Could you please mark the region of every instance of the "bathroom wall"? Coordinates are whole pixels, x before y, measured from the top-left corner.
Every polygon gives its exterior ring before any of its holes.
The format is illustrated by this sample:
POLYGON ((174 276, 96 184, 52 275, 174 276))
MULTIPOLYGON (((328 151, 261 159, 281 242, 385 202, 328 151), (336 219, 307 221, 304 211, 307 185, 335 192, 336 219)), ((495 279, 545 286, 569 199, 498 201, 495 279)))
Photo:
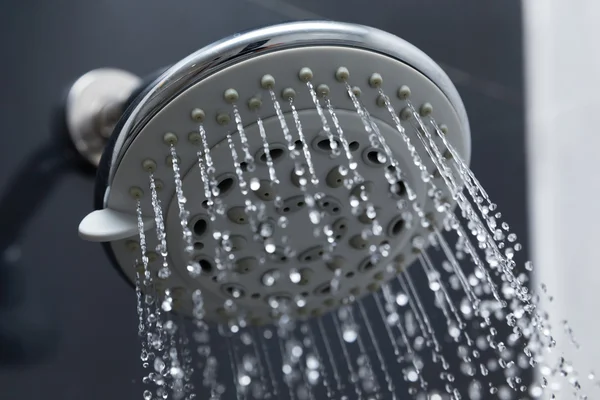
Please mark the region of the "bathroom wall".
MULTIPOLYGON (((593 0, 580 0, 568 2, 557 0, 528 0, 523 3, 526 72, 527 154, 529 177, 531 240, 537 281, 538 285, 545 284, 552 301, 545 297, 558 347, 554 352, 553 359, 560 355, 571 361, 589 398, 594 399, 600 397, 600 385, 597 377, 593 380, 588 379, 592 370, 597 369, 600 352, 598 310, 600 306, 600 270, 598 266, 598 248, 600 217, 597 211, 596 199, 600 193, 600 180, 598 176, 598 149, 600 145, 600 96, 600 54, 598 50, 600 3, 593 0), (573 335, 565 334, 564 319, 573 331, 573 335)), ((562 398, 572 392, 570 385, 560 379, 563 389, 556 397, 562 398)))
MULTIPOLYGON (((0 14, 0 48, 3 54, 0 72, 3 81, 0 91, 0 196, 8 205, 0 210, 0 229, 4 243, 10 243, 0 265, 0 329, 13 330, 35 357, 21 366, 0 368, 0 396, 2 400, 56 399, 66 400, 139 399, 142 391, 134 292, 110 267, 100 246, 79 240, 76 233, 78 221, 92 209, 93 177, 63 170, 55 165, 46 144, 54 141, 50 122, 54 108, 59 104, 69 82, 90 69, 105 66, 124 68, 142 76, 174 61, 204 45, 241 30, 289 20, 319 18, 343 20, 373 25, 406 38, 437 59, 456 84, 469 112, 473 136, 473 167, 516 231, 524 237, 527 230, 526 217, 521 56, 521 12, 518 0, 491 1, 471 0, 419 1, 415 0, 371 1, 262 0, 178 1, 145 0, 49 1, 22 0, 3 4, 0 14), (25 166, 33 167, 31 172, 11 184, 25 166), (30 214, 26 225, 18 223, 30 214)), ((16 349, 14 343, 0 342, 0 352, 16 349)))

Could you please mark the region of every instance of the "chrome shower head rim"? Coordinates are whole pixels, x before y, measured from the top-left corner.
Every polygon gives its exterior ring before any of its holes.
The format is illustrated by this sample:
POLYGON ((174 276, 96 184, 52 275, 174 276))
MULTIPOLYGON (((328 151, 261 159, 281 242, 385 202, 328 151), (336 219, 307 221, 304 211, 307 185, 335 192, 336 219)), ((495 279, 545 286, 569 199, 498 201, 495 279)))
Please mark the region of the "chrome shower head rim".
MULTIPOLYGON (((108 187, 112 181, 115 173, 128 147, 151 119, 172 100, 194 84, 227 67, 258 55, 282 50, 308 46, 335 46, 356 48, 375 52, 405 63, 423 74, 435 84, 448 99, 459 119, 461 127, 466 137, 471 137, 466 110, 458 92, 445 72, 430 57, 413 45, 394 35, 378 29, 356 24, 327 21, 301 21, 281 24, 250 31, 242 34, 237 34, 209 45, 195 52, 174 65, 162 74, 131 111, 120 131, 112 133, 118 135, 113 150, 108 177, 108 187)), ((465 158, 470 159, 470 143, 468 141, 465 158)))

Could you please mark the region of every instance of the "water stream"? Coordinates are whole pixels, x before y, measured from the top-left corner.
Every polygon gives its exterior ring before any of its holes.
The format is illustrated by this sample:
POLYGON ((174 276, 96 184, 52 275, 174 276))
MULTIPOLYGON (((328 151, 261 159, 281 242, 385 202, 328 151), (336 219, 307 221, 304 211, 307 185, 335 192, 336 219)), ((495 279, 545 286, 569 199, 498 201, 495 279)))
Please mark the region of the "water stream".
MULTIPOLYGON (((540 296, 552 301, 544 285, 541 294, 527 286, 533 265, 516 261, 522 248, 490 197, 446 135, 446 128, 405 99, 396 105, 380 87, 377 93, 415 168, 421 182, 409 182, 385 136, 361 99, 347 82, 337 88, 348 94, 369 145, 378 151, 379 162, 385 166, 380 173, 394 195, 403 184, 407 193, 397 204, 408 228, 415 222, 429 233, 411 238, 410 245, 417 259, 411 268, 389 259, 390 245, 368 245, 371 263, 389 262, 388 271, 397 271, 396 277, 368 296, 346 295, 333 312, 305 321, 294 320, 294 309, 305 307, 310 293, 291 299, 276 295, 264 296, 274 323, 265 327, 252 327, 239 290, 234 287, 222 307, 227 317, 215 334, 206 320, 204 294, 201 289, 163 287, 173 273, 170 252, 181 251, 185 256, 187 273, 196 280, 205 272, 194 256, 194 241, 176 146, 172 144, 169 150, 183 249, 168 248, 163 202, 153 170, 149 174, 150 203, 155 223, 156 249, 148 249, 141 198, 135 204, 139 233, 139 254, 134 265, 139 334, 145 387, 143 399, 195 399, 204 390, 210 400, 234 398, 239 400, 288 398, 299 400, 340 399, 350 400, 399 399, 407 395, 419 399, 503 399, 538 398, 545 393, 555 398, 560 379, 566 381, 574 398, 585 399, 577 369, 561 354, 555 366, 546 361, 556 345, 552 328, 540 304, 540 296), (192 318, 187 322, 173 311, 184 298, 191 302, 192 318), (432 201, 444 224, 436 227, 425 212, 425 201, 432 201), (522 373, 540 367, 539 380, 526 383, 522 373), (227 349, 215 352, 215 336, 223 338, 227 349), (396 106, 409 110, 412 118, 400 120, 396 106), (425 185, 428 198, 417 198, 416 185, 425 185), (158 258, 160 266, 155 272, 150 269, 151 257, 158 258), (443 193, 448 192, 458 207, 456 212, 443 193), (430 172, 424 159, 433 164, 438 172, 430 172)), ((257 139, 250 136, 237 105, 233 104, 235 132, 226 132, 225 137, 253 240, 261 244, 261 264, 282 245, 288 258, 295 256, 294 231, 283 216, 274 224, 268 218, 267 206, 252 194, 261 187, 253 152, 261 148, 272 187, 282 184, 271 153, 270 139, 283 135, 315 237, 323 242, 322 261, 331 262, 337 243, 332 226, 319 203, 325 196, 308 142, 309 138, 293 98, 285 98, 295 132, 291 132, 282 105, 273 89, 268 90, 279 125, 272 133, 256 109, 257 139)), ((351 193, 347 200, 354 216, 367 215, 369 223, 360 236, 367 241, 382 235, 383 229, 376 207, 363 185, 361 167, 331 99, 309 82, 305 84, 329 145, 330 159, 345 155, 337 168, 344 182, 339 188, 351 193)), ((228 205, 221 199, 215 163, 204 126, 198 126, 202 147, 195 161, 202 181, 197 184, 206 199, 208 217, 211 222, 218 282, 239 282, 230 232, 219 227, 228 205)), ((265 270, 260 279, 265 289, 275 286, 282 278, 299 285, 303 278, 300 265, 284 270, 265 270)), ((345 271, 341 265, 331 270, 330 294, 336 294, 345 271)), ((576 349, 581 347, 566 319, 560 326, 576 349)), ((277 195, 275 206, 280 208, 283 200, 277 195)), ((589 372, 588 380, 598 379, 589 372)))

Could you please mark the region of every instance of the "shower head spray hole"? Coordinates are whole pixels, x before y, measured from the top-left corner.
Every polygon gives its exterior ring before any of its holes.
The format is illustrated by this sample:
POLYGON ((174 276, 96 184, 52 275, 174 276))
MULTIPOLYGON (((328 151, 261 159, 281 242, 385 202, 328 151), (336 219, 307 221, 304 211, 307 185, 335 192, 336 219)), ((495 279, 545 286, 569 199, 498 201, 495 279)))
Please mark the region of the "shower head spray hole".
MULTIPOLYGON (((210 274, 213 272, 214 268, 212 263, 207 256, 201 256, 197 258, 198 265, 199 264, 203 274, 210 274)), ((212 279, 216 281, 216 276, 215 275, 212 279)))
POLYGON ((320 295, 328 295, 331 291, 331 287, 329 282, 328 282, 321 285, 315 289, 315 294, 320 295))
MULTIPOLYGON (((330 153, 332 150, 332 141, 328 138, 317 137, 313 143, 313 146, 315 149, 325 153, 330 153)), ((340 141, 336 139, 333 140, 338 149, 342 148, 342 145, 340 141)))
POLYGON ((207 231, 208 227, 208 221, 203 217, 199 217, 193 225, 193 232, 196 236, 200 237, 204 235, 207 231))
POLYGON ((231 192, 235 185, 235 180, 233 176, 227 175, 220 179, 218 184, 217 187, 219 191, 219 197, 223 197, 227 195, 231 192))
POLYGON ((265 180, 261 180, 258 189, 254 190, 254 194, 262 201, 271 201, 275 199, 276 195, 275 185, 271 181, 265 180))
POLYGON ((325 253, 323 246, 319 245, 308 249, 301 253, 298 257, 299 261, 302 262, 311 262, 315 261, 320 260, 325 253))
MULTIPOLYGON (((275 163, 280 160, 286 155, 285 146, 277 144, 269 146, 269 154, 271 159, 273 163, 275 163)), ((262 148, 257 155, 259 160, 264 164, 266 164, 268 160, 267 157, 267 153, 262 148)))
POLYGON ((372 263, 371 258, 372 257, 367 257, 359 266, 358 270, 361 272, 367 272, 373 269, 376 266, 372 263))
POLYGON ((241 206, 234 206, 236 207, 232 207, 227 210, 227 215, 230 221, 234 223, 243 225, 248 223, 248 219, 246 213, 245 208, 241 206))
POLYGON ((285 263, 288 261, 288 257, 286 255, 285 249, 282 247, 277 246, 272 254, 268 254, 268 259, 269 259, 274 262, 279 263, 285 263))
POLYGON ((237 299, 243 298, 245 295, 245 289, 241 285, 235 284, 226 284, 221 287, 222 291, 232 298, 237 299))
POLYGON ((385 165, 388 161, 386 156, 381 150, 373 148, 367 148, 363 154, 363 159, 366 164, 373 167, 380 167, 385 165))
POLYGON ((406 187, 403 181, 398 181, 398 182, 390 186, 390 192, 394 194, 393 195, 397 197, 401 197, 405 195, 406 193, 406 187))
POLYGON ((248 258, 243 258, 236 261, 235 266, 235 271, 240 274, 246 274, 250 273, 255 270, 258 266, 258 264, 259 264, 257 259, 253 257, 246 257, 248 258))
POLYGON ((357 151, 360 147, 360 146, 359 142, 355 141, 351 141, 348 146, 351 151, 353 152, 357 151))
POLYGON ((402 231, 404 227, 405 222, 402 216, 397 216, 390 222, 388 230, 388 235, 392 237, 398 236, 402 231))

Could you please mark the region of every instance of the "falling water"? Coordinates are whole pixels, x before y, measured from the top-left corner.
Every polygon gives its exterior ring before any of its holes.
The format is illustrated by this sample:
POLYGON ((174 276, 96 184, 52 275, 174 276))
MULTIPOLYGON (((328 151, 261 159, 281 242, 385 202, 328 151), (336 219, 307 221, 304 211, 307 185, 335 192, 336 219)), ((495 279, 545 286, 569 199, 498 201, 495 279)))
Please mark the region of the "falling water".
MULTIPOLYGON (((211 221, 216 221, 216 215, 223 215, 225 211, 225 207, 220 198, 220 191, 215 173, 216 170, 214 166, 207 139, 207 135, 204 126, 200 124, 199 131, 203 148, 204 160, 204 164, 202 161, 202 153, 198 152, 198 161, 204 186, 204 190, 208 207, 207 207, 211 221)), ((222 271, 222 274, 226 274, 233 268, 234 256, 231 250, 232 245, 230 241, 229 232, 213 229, 212 235, 214 240, 217 241, 218 245, 215 250, 215 260, 217 264, 217 268, 222 271)), ((196 269, 193 273, 197 276, 200 272, 197 263, 195 263, 196 269)))
POLYGON ((336 313, 332 313, 331 319, 332 318, 335 331, 340 344, 341 344, 343 354, 345 362, 347 365, 348 371, 350 375, 349 379, 353 386, 358 400, 363 399, 363 394, 361 389, 358 383, 357 375, 354 369, 352 360, 351 359, 347 347, 347 343, 356 340, 356 332, 352 328, 348 329, 348 326, 346 327, 347 331, 343 334, 336 313))
MULTIPOLYGON (((337 142, 332 132, 316 92, 311 82, 307 81, 306 83, 314 105, 320 118, 322 126, 328 137, 330 149, 330 156, 334 158, 340 155, 337 142)), ((347 142, 343 135, 343 131, 339 124, 331 103, 329 101, 329 111, 338 131, 338 134, 346 151, 346 155, 350 154, 348 159, 349 163, 349 169, 353 170, 354 176, 353 181, 346 179, 345 186, 350 189, 353 183, 359 183, 362 181, 356 171, 356 167, 354 162, 347 142)), ((332 254, 337 244, 333 230, 330 225, 326 224, 323 229, 326 236, 326 241, 328 244, 324 249, 324 253, 321 258, 327 261, 332 260, 332 254)), ((339 291, 341 277, 342 273, 341 268, 337 268, 334 272, 333 276, 330 282, 330 286, 333 292, 339 291)), ((337 170, 343 175, 349 173, 345 166, 340 165, 337 170)), ((297 113, 294 112, 294 118, 296 118, 297 113)), ((292 109, 294 110, 292 103, 292 109)))
MULTIPOLYGON (((493 240, 481 221, 464 195, 456 191, 457 185, 454 180, 453 175, 445 163, 445 159, 438 148, 421 118, 410 102, 410 107, 422 133, 421 138, 430 156, 437 164, 449 188, 454 189, 455 195, 459 200, 458 204, 466 213, 471 222, 477 227, 478 235, 483 235, 487 244, 491 250, 490 265, 492 269, 499 264, 502 276, 506 278, 514 289, 518 300, 522 302, 526 313, 532 315, 534 326, 550 338, 550 347, 554 346, 551 334, 547 333, 548 329, 544 327, 541 315, 536 311, 536 305, 531 302, 533 298, 513 274, 514 265, 512 248, 507 248, 504 257, 499 250, 503 245, 503 235, 494 235, 493 240), (423 141, 426 137, 427 142, 423 141)), ((462 161, 457 161, 459 174, 466 186, 474 201, 487 223, 490 230, 496 229, 495 219, 488 216, 488 212, 495 210, 495 205, 485 196, 490 204, 485 208, 481 205, 482 201, 477 196, 479 190, 471 181, 471 175, 465 169, 465 165, 462 161)), ((570 381, 577 394, 580 390, 580 386, 576 379, 571 379, 570 381)), ((519 326, 509 322, 510 325, 522 335, 519 326)), ((524 352, 531 359, 531 363, 535 363, 532 353, 524 352)), ((503 223, 503 228, 508 231, 508 224, 503 223)), ((563 371, 563 376, 569 375, 569 371, 563 371)), ((458 154, 454 151, 454 155, 459 160, 458 154)), ((446 140, 445 145, 450 146, 446 140)), ((443 134, 440 129, 439 133, 443 134)))
POLYGON ((272 158, 270 148, 262 119, 257 114, 257 125, 258 125, 263 147, 264 152, 269 173, 269 176, 272 183, 279 184, 279 181, 277 177, 272 158))
MULTIPOLYGON (((390 373, 387 368, 383 355, 377 342, 378 340, 373 331, 373 329, 362 302, 357 302, 358 306, 363 322, 367 329, 370 339, 374 346, 379 366, 383 373, 386 384, 386 388, 390 395, 392 400, 396 400, 397 398, 395 392, 395 386, 391 377, 390 373)), ((391 338, 392 344, 393 342, 395 346, 395 341, 391 338)), ((399 354, 396 354, 397 357, 399 354)))
POLYGON ((158 197, 155 179, 153 174, 150 172, 150 182, 152 206, 154 211, 155 216, 156 232, 159 243, 157 250, 161 255, 163 259, 162 266, 158 273, 158 278, 163 279, 167 279, 171 274, 171 272, 168 263, 168 253, 165 229, 164 224, 164 220, 162 212, 162 208, 158 197))
MULTIPOLYGON (((375 295, 374 298, 379 312, 386 324, 395 324, 400 332, 402 341, 407 350, 408 356, 413 367, 414 367, 414 371, 417 375, 421 385, 421 389, 425 390, 427 389, 427 385, 416 363, 413 349, 404 327, 399 319, 389 318, 391 316, 385 317, 385 313, 378 295, 375 295)), ((393 317, 394 308, 393 303, 389 295, 389 292, 385 286, 383 291, 389 311, 393 317)), ((406 380, 414 381, 409 375, 406 380)), ((417 392, 413 389, 413 393, 417 392)))
POLYGON ((344 183, 347 189, 351 189, 353 184, 362 182, 363 178, 359 174, 357 170, 358 163, 354 159, 353 155, 340 123, 330 99, 327 98, 325 99, 328 111, 331 117, 343 147, 348 163, 348 168, 352 171, 353 175, 353 180, 350 180, 344 183))
MULTIPOLYGON (((366 348, 361 335, 357 335, 356 341, 360 354, 357 358, 358 372, 358 376, 361 381, 362 389, 367 393, 372 394, 380 392, 380 386, 377 377, 374 372, 371 358, 366 348)), ((348 308, 349 312, 352 313, 352 317, 356 322, 353 312, 353 308, 348 308)), ((355 328, 358 330, 361 328, 355 328)))
MULTIPOLYGON (((409 147, 409 149, 413 155, 414 163, 418 167, 424 172, 426 171, 419 157, 414 150, 414 146, 411 145, 406 136, 404 129, 400 124, 400 122, 393 109, 388 98, 382 90, 380 90, 380 95, 385 99, 385 103, 396 125, 398 130, 401 134, 409 147)), ((443 171, 442 176, 446 175, 447 180, 446 181, 447 185, 459 200, 462 200, 461 195, 457 190, 457 185, 452 179, 451 173, 444 165, 440 167, 437 163, 436 166, 443 171)), ((427 129, 419 122, 420 132, 428 136, 427 129)), ((418 119, 420 118, 412 106, 411 107, 414 117, 418 119)), ((427 148, 427 144, 423 143, 430 156, 433 157, 429 149, 427 148)), ((438 160, 443 160, 441 156, 437 153, 436 153, 438 160)), ((433 147, 435 145, 431 139, 429 144, 433 147)), ((425 182, 430 182, 429 178, 422 180, 425 182)), ((475 251, 471 253, 475 258, 475 251)), ((447 297, 445 290, 443 294, 447 297)), ((418 137, 422 139, 422 135, 418 137)), ((426 178, 424 174, 422 178, 426 178)), ((461 205, 461 201, 459 201, 459 205, 461 205)), ((463 206, 464 202, 462 202, 463 206)), ((448 317, 447 312, 446 315, 448 317)))
MULTIPOLYGON (((309 150, 307 141, 304 135, 302 126, 299 115, 294 104, 294 100, 292 96, 289 99, 289 104, 292 110, 294 121, 299 138, 302 144, 302 151, 308 167, 310 178, 310 180, 313 185, 317 185, 319 183, 312 160, 312 156, 310 150, 309 150)), ((287 143, 291 146, 293 143, 287 143)))
MULTIPOLYGON (((270 379, 271 371, 268 371, 269 377, 267 377, 267 372, 264 365, 262 363, 261 355, 257 341, 260 340, 260 336, 253 333, 249 343, 252 347, 252 357, 249 358, 248 361, 254 362, 257 373, 260 377, 260 381, 255 383, 254 387, 254 391, 255 397, 268 399, 271 398, 271 393, 269 390, 268 379, 270 379)), ((244 343, 248 345, 248 340, 244 343)))
MULTIPOLYGON (((193 363, 184 322, 173 313, 182 288, 158 288, 173 276, 166 232, 163 211, 154 172, 149 173, 150 201, 154 215, 157 242, 156 253, 148 252, 141 199, 136 202, 140 253, 135 264, 138 332, 142 340, 141 360, 147 373, 142 382, 156 386, 143 391, 144 400, 196 398, 191 372, 201 370, 202 384, 214 400, 233 389, 238 400, 291 398, 295 400, 344 399, 403 399, 403 390, 415 398, 459 400, 468 394, 471 399, 537 397, 545 393, 554 397, 559 386, 556 377, 566 378, 576 398, 585 399, 575 367, 562 356, 554 366, 544 358, 556 345, 547 317, 538 304, 540 296, 527 288, 528 276, 514 260, 522 247, 486 191, 446 136, 446 127, 439 125, 429 113, 417 108, 408 100, 403 100, 403 122, 382 87, 375 91, 419 174, 420 182, 409 182, 377 122, 347 82, 340 87, 349 97, 370 145, 378 151, 378 161, 385 166, 381 176, 394 194, 402 182, 407 192, 397 204, 408 228, 414 219, 428 233, 408 240, 418 262, 407 271, 400 261, 390 261, 391 245, 368 245, 372 264, 387 263, 386 271, 397 275, 373 295, 357 299, 352 291, 344 297, 339 295, 347 265, 334 268, 328 294, 339 296, 338 309, 323 317, 314 307, 315 320, 295 321, 295 312, 310 304, 312 294, 307 292, 289 299, 275 291, 279 283, 298 285, 304 280, 302 264, 278 268, 268 267, 259 273, 274 327, 251 327, 252 316, 245 307, 241 290, 234 288, 223 304, 225 322, 219 324, 219 334, 226 339, 228 360, 213 350, 206 316, 204 292, 195 287, 186 294, 191 301, 193 337, 200 363, 193 363), (529 387, 519 372, 541 364, 539 384, 529 387), (423 205, 430 199, 443 220, 443 226, 433 224, 423 205), (220 384, 220 371, 230 363, 233 385, 220 384), (425 185, 429 199, 417 198, 416 185, 425 185), (421 155, 422 149, 437 170, 431 173, 421 155), (503 374, 506 384, 497 385, 491 374, 503 374), (458 207, 456 215, 443 190, 447 190, 458 207), (161 261, 157 270, 151 270, 151 255, 161 261), (465 386, 457 381, 461 376, 468 380, 468 393, 461 392, 465 386), (411 142, 413 128, 419 148, 411 142), (331 330, 325 329, 324 321, 331 321, 331 330), (441 318, 446 326, 434 323, 441 318)), ((239 108, 233 104, 233 114, 241 152, 237 151, 232 131, 225 135, 253 239, 262 246, 258 258, 262 266, 282 241, 288 259, 296 254, 284 229, 291 233, 286 216, 274 223, 268 218, 270 205, 256 200, 253 195, 260 187, 253 152, 261 149, 272 186, 280 183, 268 140, 278 132, 271 132, 256 111, 256 122, 259 136, 255 142, 243 124, 239 108)), ((321 262, 331 261, 337 242, 327 216, 317 208, 326 194, 319 192, 319 175, 308 144, 310 139, 293 97, 287 98, 295 130, 292 136, 275 91, 268 89, 273 105, 315 234, 325 244, 321 262)), ((344 127, 330 99, 309 81, 305 83, 323 131, 329 141, 331 159, 344 153, 346 161, 340 163, 338 173, 345 180, 338 190, 347 192, 353 216, 368 216, 371 225, 360 233, 367 241, 383 234, 373 199, 369 198, 357 160, 347 140, 352 132, 344 127)), ((235 269, 230 232, 224 230, 226 204, 222 201, 217 176, 216 150, 209 147, 205 128, 198 126, 202 147, 196 159, 215 244, 216 282, 242 282, 235 269)), ((187 272, 195 279, 204 275, 201 266, 194 259, 194 240, 189 225, 190 215, 181 177, 181 161, 173 144, 170 151, 179 221, 187 272)), ((567 320, 560 325, 575 348, 580 347, 567 320)), ((522 266, 528 272, 534 268, 529 261, 522 266)), ((278 195, 274 206, 279 209, 283 201, 278 195)), ((543 295, 552 300, 542 285, 543 295)), ((592 372, 587 379, 596 380, 592 372)))
MULTIPOLYGON (((142 300, 137 300, 142 304, 138 304, 138 311, 140 322, 139 331, 142 341, 141 359, 144 368, 148 368, 150 363, 156 356, 154 350, 160 350, 160 341, 156 347, 153 339, 158 337, 159 333, 156 329, 158 320, 156 312, 155 303, 157 301, 151 275, 148 264, 149 263, 144 225, 142 211, 142 206, 139 199, 136 206, 140 247, 144 278, 143 283, 145 289, 145 293, 142 300), (143 316, 147 317, 143 322, 143 316)), ((157 383, 157 375, 151 372, 143 378, 144 383, 157 383)), ((144 397, 152 396, 151 390, 144 390, 144 397)), ((136 286, 136 291, 140 294, 140 286, 136 286)), ((158 385, 162 386, 159 380, 158 385)), ((139 285, 139 279, 137 283, 139 285)))
POLYGON ((322 320, 319 318, 317 322, 319 330, 319 333, 322 339, 326 350, 327 356, 330 361, 335 382, 336 382, 336 389, 338 392, 342 391, 345 387, 341 380, 340 376, 333 354, 329 341, 324 329, 322 320))
POLYGON ((332 157, 337 157, 340 153, 338 148, 338 144, 334 137, 332 133, 319 99, 311 81, 307 81, 306 83, 310 94, 316 109, 321 121, 323 129, 328 137, 332 157))
MULTIPOLYGON (((332 400, 334 397, 334 389, 325 365, 324 360, 318 348, 315 335, 312 327, 308 324, 304 324, 302 328, 304 333, 307 335, 311 342, 314 354, 307 356, 307 367, 311 373, 315 372, 316 374, 314 378, 315 382, 319 378, 321 378, 325 389, 327 398, 332 400)), ((337 370, 333 372, 336 383, 338 378, 337 374, 337 370)))
POLYGON ((249 147, 248 140, 245 133, 242 121, 239 110, 236 105, 233 105, 234 116, 236 124, 238 134, 242 145, 242 149, 244 153, 244 160, 246 163, 246 170, 252 173, 255 169, 254 157, 251 155, 249 147))
POLYGON ((265 342, 266 339, 272 337, 272 332, 266 329, 262 335, 258 334, 257 336, 260 344, 260 350, 262 354, 265 361, 267 373, 272 386, 272 390, 267 394, 268 398, 272 397, 276 399, 279 393, 279 389, 275 377, 273 367, 271 362, 269 353, 268 348, 265 342))

